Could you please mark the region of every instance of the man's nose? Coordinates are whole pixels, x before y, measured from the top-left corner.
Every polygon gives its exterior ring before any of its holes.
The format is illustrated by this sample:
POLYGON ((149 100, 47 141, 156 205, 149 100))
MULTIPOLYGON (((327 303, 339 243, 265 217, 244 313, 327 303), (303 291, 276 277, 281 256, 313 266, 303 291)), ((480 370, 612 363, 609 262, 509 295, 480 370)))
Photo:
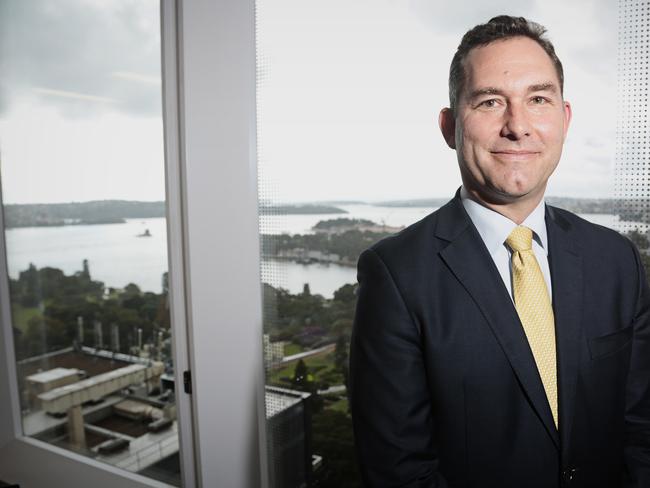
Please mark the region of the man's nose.
POLYGON ((501 136, 513 140, 518 140, 530 135, 530 126, 527 113, 525 107, 518 104, 509 104, 504 113, 504 118, 501 132, 501 136))

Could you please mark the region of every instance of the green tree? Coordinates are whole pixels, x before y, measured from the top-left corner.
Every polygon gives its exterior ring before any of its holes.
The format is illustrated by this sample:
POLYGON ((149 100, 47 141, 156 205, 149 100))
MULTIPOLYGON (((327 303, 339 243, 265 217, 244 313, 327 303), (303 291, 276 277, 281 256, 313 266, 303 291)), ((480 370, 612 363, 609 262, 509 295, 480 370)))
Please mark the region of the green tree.
POLYGON ((299 390, 312 393, 311 401, 312 403, 312 408, 317 409, 322 405, 322 401, 317 394, 317 385, 314 376, 301 358, 296 364, 292 381, 293 387, 299 390))
POLYGON ((300 387, 306 385, 308 378, 308 370, 306 365, 301 358, 296 364, 292 381, 295 387, 300 387))
POLYGON ((162 276, 162 281, 161 279, 162 285, 162 291, 163 295, 168 295, 169 287, 169 277, 168 272, 164 272, 162 276))
POLYGON ((42 296, 39 279, 38 270, 34 264, 30 263, 27 270, 19 273, 19 277, 16 288, 21 297, 19 302, 25 307, 36 307, 40 301, 42 296))
POLYGON ((645 250, 650 248, 650 241, 646 234, 642 233, 635 229, 627 233, 627 237, 636 245, 639 250, 645 250))
POLYGON ((346 338, 342 333, 338 338, 336 343, 335 350, 335 361, 334 359, 336 369, 342 372, 347 370, 348 362, 348 346, 346 338))
POLYGON ((336 301, 344 303, 356 303, 358 284, 345 284, 334 292, 333 298, 335 302, 336 301))
POLYGON ((347 316, 343 318, 336 319, 331 325, 331 334, 338 336, 344 335, 349 338, 351 334, 353 323, 351 316, 354 313, 351 311, 345 315, 350 315, 350 317, 347 316))
POLYGON ((135 330, 142 329, 145 342, 156 341, 156 330, 169 331, 169 311, 166 305, 166 295, 142 292, 136 284, 128 284, 123 290, 113 288, 109 296, 104 296, 104 283, 90 280, 88 260, 84 260, 83 269, 67 277, 61 270, 47 267, 39 269, 31 263, 28 269, 20 273, 18 280, 10 280, 11 302, 33 310, 23 311, 30 318, 24 327, 24 333, 16 335, 16 347, 17 355, 24 358, 72 345, 78 334, 78 317, 83 318, 85 337, 94 338, 94 324, 97 320, 106 326, 102 329, 104 345, 110 344, 111 324, 116 324, 119 331, 121 352, 128 352, 130 346, 136 343, 135 330))
POLYGON ((50 317, 38 316, 34 316, 28 321, 27 328, 24 338, 24 346, 28 352, 29 356, 37 355, 64 348, 70 346, 74 340, 75 334, 74 328, 69 326, 61 321, 50 317))
POLYGON ((81 276, 87 280, 91 280, 89 268, 89 263, 87 259, 84 259, 83 262, 83 270, 81 276))

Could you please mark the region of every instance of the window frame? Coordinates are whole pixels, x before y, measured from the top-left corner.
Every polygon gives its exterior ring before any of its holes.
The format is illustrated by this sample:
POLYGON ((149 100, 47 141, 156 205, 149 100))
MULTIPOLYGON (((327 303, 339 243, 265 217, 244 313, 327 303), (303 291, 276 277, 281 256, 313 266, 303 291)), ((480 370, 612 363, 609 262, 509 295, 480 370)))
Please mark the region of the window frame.
MULTIPOLYGON (((262 333, 262 305, 257 202, 255 16, 255 0, 202 0, 194 2, 161 1, 161 30, 170 303, 176 388, 183 483, 185 487, 240 486, 268 486, 262 333), (180 386, 184 370, 192 371, 193 394, 188 396, 180 386)), ((0 478, 30 486, 46 486, 53 478, 63 485, 103 487, 165 487, 169 485, 107 465, 23 435, 17 384, 9 295, 3 215, 0 210, 0 400, 0 478)))
POLYGON ((256 85, 255 0, 201 0, 178 4, 179 100, 181 156, 188 321, 191 344, 193 399, 199 486, 268 486, 262 320, 262 301, 258 220, 256 129, 256 85), (227 392, 227 402, 219 392, 227 392), (235 220, 230 209, 236 209, 235 220), (225 280, 213 279, 225 275, 225 280))

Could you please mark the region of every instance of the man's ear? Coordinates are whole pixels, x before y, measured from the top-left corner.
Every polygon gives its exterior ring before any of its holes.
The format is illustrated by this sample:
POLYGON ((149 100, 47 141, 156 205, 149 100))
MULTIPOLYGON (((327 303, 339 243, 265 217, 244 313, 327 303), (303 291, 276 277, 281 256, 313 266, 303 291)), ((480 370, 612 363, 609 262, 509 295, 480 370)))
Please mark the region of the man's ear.
POLYGON ((445 140, 448 146, 453 149, 456 149, 455 134, 455 116, 450 108, 443 108, 440 112, 438 121, 440 129, 445 140))
POLYGON ((568 130, 572 117, 572 110, 571 105, 568 101, 564 101, 563 103, 564 115, 564 140, 566 140, 566 138, 568 130))

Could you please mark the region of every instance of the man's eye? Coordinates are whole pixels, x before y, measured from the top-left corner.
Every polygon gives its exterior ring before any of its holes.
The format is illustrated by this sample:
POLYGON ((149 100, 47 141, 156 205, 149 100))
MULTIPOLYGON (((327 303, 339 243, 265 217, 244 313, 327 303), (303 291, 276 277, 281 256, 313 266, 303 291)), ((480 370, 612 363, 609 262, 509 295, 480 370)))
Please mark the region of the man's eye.
POLYGON ((535 104, 543 104, 547 103, 547 99, 543 97, 539 96, 536 96, 532 98, 532 102, 535 104))
POLYGON ((480 106, 489 107, 487 108, 495 107, 497 104, 497 100, 495 99, 490 99, 483 101, 478 105, 480 106))

